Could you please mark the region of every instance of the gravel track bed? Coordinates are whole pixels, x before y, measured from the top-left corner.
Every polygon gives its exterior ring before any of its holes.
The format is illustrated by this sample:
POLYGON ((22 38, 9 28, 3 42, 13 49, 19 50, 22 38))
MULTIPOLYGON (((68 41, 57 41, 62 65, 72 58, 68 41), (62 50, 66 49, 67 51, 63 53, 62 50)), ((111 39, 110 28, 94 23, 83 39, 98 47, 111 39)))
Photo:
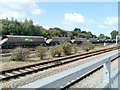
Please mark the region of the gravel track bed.
MULTIPOLYGON (((42 60, 40 60, 40 58, 33 56, 30 60, 22 61, 13 61, 8 60, 9 59, 10 59, 10 57, 8 58, 9 57, 4 57, 0 56, 0 59, 1 57, 0 61, 0 68, 1 66, 0 70, 2 71, 3 70, 7 70, 11 69, 25 66, 35 64, 44 62, 49 61, 51 61, 55 59, 62 58, 60 57, 52 57, 50 54, 50 52, 47 52, 48 56, 44 57, 46 58, 42 60), (3 60, 6 60, 7 58, 8 61, 4 62, 3 60), (2 61, 1 59, 3 59, 2 61), (37 60, 36 61, 36 59, 37 59, 37 60)), ((81 53, 76 53, 79 54, 81 53)), ((64 57, 66 57, 65 55, 64 57)))
MULTIPOLYGON (((104 70, 102 67, 101 69, 91 75, 86 78, 82 80, 70 87, 71 88, 95 88, 100 84, 102 83, 103 79, 103 70, 104 70)), ((111 70, 114 71, 118 68, 118 61, 120 58, 117 59, 111 63, 112 65, 111 66, 111 70)))
POLYGON ((12 79, 8 81, 1 82, 1 87, 4 88, 14 88, 27 84, 40 79, 47 77, 52 75, 63 71, 74 67, 80 65, 89 61, 91 61, 101 57, 105 55, 107 55, 113 52, 118 51, 119 50, 113 50, 115 51, 108 52, 101 55, 97 55, 89 58, 83 59, 79 61, 73 62, 70 64, 68 64, 60 66, 46 70, 38 72, 39 73, 34 73, 29 75, 23 76, 25 77, 20 77, 16 79, 12 79))
MULTIPOLYGON (((50 58, 43 59, 45 60, 41 60, 37 57, 36 59, 38 60, 34 60, 35 56, 33 56, 33 60, 19 61, 10 61, 9 58, 10 60, 10 56, 8 57, 2 57, 1 55, 1 59, 4 59, 2 60, 0 62, 0 68, 1 66, 0 70, 6 70, 16 68, 25 66, 39 63, 51 60, 51 56, 50 58), (2 61, 4 60, 8 60, 9 61, 4 62, 6 61, 2 61)), ((32 53, 31 56, 33 55, 32 53)), ((52 59, 54 59, 53 57, 52 59)), ((31 57, 31 59, 32 59, 32 58, 31 57)))
MULTIPOLYGON (((50 50, 49 49, 47 53, 48 56, 46 56, 44 60, 41 60, 37 58, 37 60, 34 60, 34 56, 33 56, 33 60, 28 60, 23 62, 23 61, 21 62, 21 61, 7 61, 7 62, 4 62, 3 60, 8 60, 10 57, 2 57, 2 56, 0 56, 0 66, 1 67, 0 70, 8 70, 9 69, 17 68, 17 67, 23 67, 23 66, 32 65, 32 64, 40 63, 40 62, 48 61, 56 58, 51 57, 51 55, 50 55, 50 50), (2 59, 4 59, 2 60, 2 59)), ((117 46, 113 44, 113 45, 110 45, 105 47, 102 47, 102 48, 109 48, 114 46, 117 46)), ((99 50, 100 49, 100 47, 96 48, 96 50, 99 50)), ((59 58, 58 56, 57 58, 59 58)), ((81 52, 82 53, 83 51, 81 52)), ((95 51, 93 50, 93 51, 95 51)))

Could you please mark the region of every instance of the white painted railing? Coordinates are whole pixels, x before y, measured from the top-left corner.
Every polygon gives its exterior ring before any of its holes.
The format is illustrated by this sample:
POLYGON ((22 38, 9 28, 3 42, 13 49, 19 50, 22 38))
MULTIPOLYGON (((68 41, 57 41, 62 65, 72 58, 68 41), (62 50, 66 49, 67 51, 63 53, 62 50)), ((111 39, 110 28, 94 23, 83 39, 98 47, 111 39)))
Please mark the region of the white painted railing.
POLYGON ((111 54, 110 54, 95 60, 81 65, 75 67, 70 69, 56 74, 42 79, 40 80, 38 80, 32 83, 25 85, 21 87, 18 88, 58 88, 66 84, 66 83, 76 79, 76 78, 81 77, 90 72, 94 70, 102 65, 105 67, 103 67, 104 69, 104 83, 108 84, 104 87, 102 88, 110 87, 110 83, 113 78, 111 78, 111 68, 110 70, 111 66, 110 68, 111 64, 111 60, 112 60, 117 57, 120 56, 120 52, 115 52, 111 54))

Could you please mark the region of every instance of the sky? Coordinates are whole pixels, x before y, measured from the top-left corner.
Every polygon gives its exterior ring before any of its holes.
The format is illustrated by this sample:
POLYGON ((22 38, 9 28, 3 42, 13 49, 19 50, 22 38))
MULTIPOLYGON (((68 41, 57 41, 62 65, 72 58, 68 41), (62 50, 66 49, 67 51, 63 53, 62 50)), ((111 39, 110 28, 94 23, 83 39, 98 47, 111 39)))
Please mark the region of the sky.
POLYGON ((14 1, 10 2, 7 3, 3 1, 3 3, 1 0, 0 7, 0 18, 4 18, 8 17, 9 19, 12 17, 24 22, 25 18, 30 19, 32 19, 34 23, 34 25, 38 24, 38 25, 42 26, 47 29, 55 27, 58 27, 64 30, 72 31, 75 28, 79 28, 82 30, 86 31, 90 31, 94 34, 98 36, 101 33, 106 34, 104 35, 110 36, 110 32, 114 30, 118 30, 118 2, 41 2, 31 1, 33 2, 22 0, 21 2, 17 2, 13 0, 14 1))

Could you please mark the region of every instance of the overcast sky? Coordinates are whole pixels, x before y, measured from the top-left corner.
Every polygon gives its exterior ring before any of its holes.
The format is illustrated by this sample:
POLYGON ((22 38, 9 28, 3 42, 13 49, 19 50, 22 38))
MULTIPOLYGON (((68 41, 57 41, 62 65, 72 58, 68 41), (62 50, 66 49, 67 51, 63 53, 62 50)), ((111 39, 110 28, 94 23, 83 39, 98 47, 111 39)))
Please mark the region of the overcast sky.
POLYGON ((13 17, 19 20, 24 20, 25 18, 32 19, 35 25, 38 24, 44 27, 45 28, 58 27, 62 29, 71 31, 72 30, 77 27, 78 28, 79 28, 82 30, 91 31, 93 34, 98 35, 101 33, 110 36, 110 32, 113 30, 118 30, 118 24, 117 26, 118 21, 117 16, 118 18, 118 3, 116 2, 38 2, 34 1, 30 2, 30 0, 22 0, 19 2, 14 1, 16 0, 12 0, 12 2, 7 2, 0 1, 0 18, 4 18, 8 17, 9 19, 12 17, 13 17))

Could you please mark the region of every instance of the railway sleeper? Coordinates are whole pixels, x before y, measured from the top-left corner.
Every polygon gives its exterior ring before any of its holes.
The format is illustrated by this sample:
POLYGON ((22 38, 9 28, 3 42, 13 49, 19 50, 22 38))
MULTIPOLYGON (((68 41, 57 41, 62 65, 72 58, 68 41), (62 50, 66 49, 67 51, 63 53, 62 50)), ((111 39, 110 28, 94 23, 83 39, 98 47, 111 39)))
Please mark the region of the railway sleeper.
POLYGON ((16 74, 13 73, 5 73, 5 75, 12 76, 16 74))
POLYGON ((28 68, 24 69, 27 71, 32 71, 34 69, 28 68))
POLYGON ((7 77, 9 75, 0 75, 0 79, 7 77))
POLYGON ((11 72, 15 74, 20 74, 22 72, 16 71, 11 72))

